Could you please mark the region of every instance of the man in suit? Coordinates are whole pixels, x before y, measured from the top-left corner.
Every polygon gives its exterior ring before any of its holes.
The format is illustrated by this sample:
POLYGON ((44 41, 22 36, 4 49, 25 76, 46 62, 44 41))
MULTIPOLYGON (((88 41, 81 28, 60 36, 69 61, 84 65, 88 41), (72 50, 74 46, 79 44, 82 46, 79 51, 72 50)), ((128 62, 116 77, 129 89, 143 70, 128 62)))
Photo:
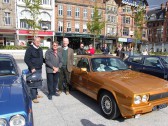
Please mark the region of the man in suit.
POLYGON ((63 84, 64 84, 66 91, 66 95, 70 94, 69 93, 69 90, 70 78, 73 65, 74 56, 74 52, 73 49, 72 49, 68 47, 69 41, 69 39, 68 38, 64 38, 63 41, 63 48, 61 49, 63 61, 62 66, 60 70, 60 74, 59 87, 59 94, 62 93, 63 89, 63 84))

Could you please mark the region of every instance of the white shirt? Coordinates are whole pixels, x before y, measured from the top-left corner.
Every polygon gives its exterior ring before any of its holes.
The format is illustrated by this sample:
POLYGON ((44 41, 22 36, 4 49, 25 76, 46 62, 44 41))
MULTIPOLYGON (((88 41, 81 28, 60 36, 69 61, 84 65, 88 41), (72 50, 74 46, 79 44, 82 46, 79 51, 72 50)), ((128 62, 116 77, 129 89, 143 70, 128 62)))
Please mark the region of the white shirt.
POLYGON ((39 47, 38 47, 33 44, 33 47, 37 49, 39 49, 39 47))

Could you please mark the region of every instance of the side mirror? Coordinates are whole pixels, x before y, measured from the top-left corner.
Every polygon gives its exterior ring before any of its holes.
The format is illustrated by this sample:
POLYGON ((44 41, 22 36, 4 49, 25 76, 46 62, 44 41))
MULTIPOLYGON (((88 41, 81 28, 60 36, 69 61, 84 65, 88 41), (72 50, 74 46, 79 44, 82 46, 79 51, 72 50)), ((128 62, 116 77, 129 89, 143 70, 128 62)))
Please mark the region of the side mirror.
POLYGON ((81 68, 81 72, 84 73, 88 73, 87 70, 87 68, 81 68))
POLYGON ((25 75, 30 73, 31 72, 27 69, 23 69, 25 70, 22 70, 22 75, 25 75))

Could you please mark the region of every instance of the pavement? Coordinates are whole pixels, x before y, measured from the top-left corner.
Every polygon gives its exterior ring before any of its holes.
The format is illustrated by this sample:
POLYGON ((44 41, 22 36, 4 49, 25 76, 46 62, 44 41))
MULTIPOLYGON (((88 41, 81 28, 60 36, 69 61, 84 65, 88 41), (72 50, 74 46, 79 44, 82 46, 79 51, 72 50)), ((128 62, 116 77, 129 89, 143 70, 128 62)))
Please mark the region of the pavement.
MULTIPOLYGON (((48 100, 47 95, 47 86, 46 79, 45 66, 43 66, 43 79, 44 79, 42 88, 39 90, 39 94, 43 96, 43 98, 39 99, 40 103, 36 104, 33 103, 34 125, 37 126, 168 126, 168 107, 161 110, 145 114, 141 116, 137 119, 133 118, 126 119, 122 118, 122 117, 116 120, 109 120, 105 118, 102 116, 97 102, 92 99, 86 95, 78 91, 74 91, 70 92, 70 95, 65 95, 67 94, 63 93, 59 96, 55 96, 54 95, 53 100, 48 100)), ((17 62, 19 66, 22 70, 27 68, 25 64, 22 60, 17 60, 17 62)))

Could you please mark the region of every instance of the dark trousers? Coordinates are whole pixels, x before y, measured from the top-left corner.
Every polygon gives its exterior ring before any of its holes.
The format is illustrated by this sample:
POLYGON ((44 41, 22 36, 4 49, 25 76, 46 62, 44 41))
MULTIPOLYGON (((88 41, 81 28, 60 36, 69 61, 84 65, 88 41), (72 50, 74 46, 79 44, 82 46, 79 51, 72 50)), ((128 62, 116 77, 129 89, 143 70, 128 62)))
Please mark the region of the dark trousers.
POLYGON ((56 93, 56 89, 58 82, 59 76, 59 72, 55 73, 47 73, 47 82, 49 95, 54 95, 56 93))
POLYGON ((71 73, 69 72, 68 71, 66 67, 62 67, 60 70, 60 74, 59 85, 59 90, 62 91, 63 89, 63 84, 64 86, 67 92, 68 91, 69 91, 70 77, 71 73))
POLYGON ((30 91, 32 100, 37 99, 38 91, 37 93, 37 88, 30 88, 30 91))

